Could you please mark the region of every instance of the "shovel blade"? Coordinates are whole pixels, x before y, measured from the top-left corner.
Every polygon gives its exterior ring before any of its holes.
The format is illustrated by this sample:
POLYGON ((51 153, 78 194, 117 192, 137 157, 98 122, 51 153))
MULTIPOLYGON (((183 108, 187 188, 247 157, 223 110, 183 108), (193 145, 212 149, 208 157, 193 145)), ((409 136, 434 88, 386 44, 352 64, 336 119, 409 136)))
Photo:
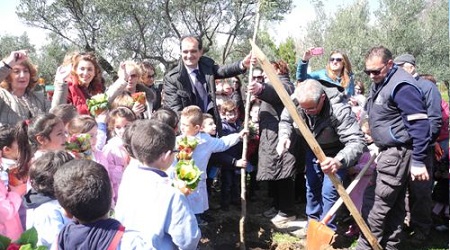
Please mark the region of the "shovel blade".
POLYGON ((309 250, 315 250, 326 249, 332 243, 333 237, 335 233, 334 231, 321 222, 311 219, 308 224, 306 243, 306 249, 309 250))

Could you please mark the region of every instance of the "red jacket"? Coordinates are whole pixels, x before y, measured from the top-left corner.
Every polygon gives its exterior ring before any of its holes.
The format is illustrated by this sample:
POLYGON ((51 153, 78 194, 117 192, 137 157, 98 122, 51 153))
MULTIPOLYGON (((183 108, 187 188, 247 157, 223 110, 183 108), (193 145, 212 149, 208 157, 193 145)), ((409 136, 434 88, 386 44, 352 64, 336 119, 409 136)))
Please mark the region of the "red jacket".
POLYGON ((93 95, 101 93, 103 93, 103 90, 99 87, 95 86, 94 90, 89 91, 88 88, 79 85, 78 80, 76 76, 71 75, 65 80, 68 84, 68 88, 67 103, 73 104, 76 108, 79 114, 85 114, 90 115, 86 101, 88 99, 93 95))
POLYGON ((437 139, 438 142, 444 140, 448 140, 449 138, 449 106, 447 102, 443 100, 441 100, 441 104, 442 120, 442 124, 441 128, 440 133, 437 139))

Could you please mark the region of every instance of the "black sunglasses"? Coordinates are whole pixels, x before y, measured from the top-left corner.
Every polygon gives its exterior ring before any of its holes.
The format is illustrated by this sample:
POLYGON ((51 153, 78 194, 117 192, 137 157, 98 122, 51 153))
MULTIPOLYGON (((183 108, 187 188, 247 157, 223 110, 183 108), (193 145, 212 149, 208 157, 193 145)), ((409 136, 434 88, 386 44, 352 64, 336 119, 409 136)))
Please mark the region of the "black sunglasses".
POLYGON ((335 61, 338 62, 342 62, 343 58, 334 58, 332 57, 328 60, 331 62, 335 61))
POLYGON ((383 69, 386 65, 384 65, 384 66, 377 70, 364 70, 364 73, 368 75, 369 77, 372 73, 372 75, 376 76, 380 74, 383 69))

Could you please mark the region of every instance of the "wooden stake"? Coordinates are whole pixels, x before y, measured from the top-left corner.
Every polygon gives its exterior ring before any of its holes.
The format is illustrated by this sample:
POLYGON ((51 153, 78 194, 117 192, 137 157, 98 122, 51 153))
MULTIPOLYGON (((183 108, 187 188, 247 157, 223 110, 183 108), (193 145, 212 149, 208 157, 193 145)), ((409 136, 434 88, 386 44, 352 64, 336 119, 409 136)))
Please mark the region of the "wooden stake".
MULTIPOLYGON (((274 69, 264 54, 254 42, 250 41, 252 48, 252 52, 254 53, 268 78, 288 111, 290 115, 298 126, 303 136, 319 161, 322 162, 326 157, 320 146, 303 120, 298 114, 295 106, 286 90, 285 90, 274 69)), ((366 238, 373 249, 381 250, 382 249, 378 241, 372 234, 343 186, 335 174, 328 174, 329 177, 345 204, 366 238)))
MULTIPOLYGON (((245 231, 246 209, 246 168, 241 168, 240 173, 241 171, 241 217, 239 221, 240 241, 240 250, 246 250, 245 241, 245 231)), ((249 130, 249 125, 248 127, 249 119, 250 105, 251 99, 251 95, 247 90, 245 108, 244 129, 249 130)), ((260 19, 260 14, 261 0, 257 2, 257 7, 255 20, 255 24, 253 36, 253 42, 256 42, 257 32, 259 27, 260 19)), ((243 139, 243 144, 242 159, 247 160, 248 138, 247 134, 243 139)), ((253 66, 254 65, 250 64, 250 68, 248 70, 248 77, 249 83, 252 79, 252 76, 253 66)))

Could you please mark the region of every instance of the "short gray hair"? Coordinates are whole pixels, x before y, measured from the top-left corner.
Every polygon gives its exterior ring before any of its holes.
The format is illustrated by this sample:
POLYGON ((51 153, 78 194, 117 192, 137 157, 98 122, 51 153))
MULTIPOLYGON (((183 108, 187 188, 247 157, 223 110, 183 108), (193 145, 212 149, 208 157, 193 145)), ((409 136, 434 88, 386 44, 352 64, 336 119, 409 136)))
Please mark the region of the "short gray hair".
POLYGON ((320 98, 324 92, 323 87, 319 81, 312 79, 308 79, 304 81, 300 83, 299 83, 295 91, 295 96, 300 103, 312 100, 317 104, 318 103, 320 98))

